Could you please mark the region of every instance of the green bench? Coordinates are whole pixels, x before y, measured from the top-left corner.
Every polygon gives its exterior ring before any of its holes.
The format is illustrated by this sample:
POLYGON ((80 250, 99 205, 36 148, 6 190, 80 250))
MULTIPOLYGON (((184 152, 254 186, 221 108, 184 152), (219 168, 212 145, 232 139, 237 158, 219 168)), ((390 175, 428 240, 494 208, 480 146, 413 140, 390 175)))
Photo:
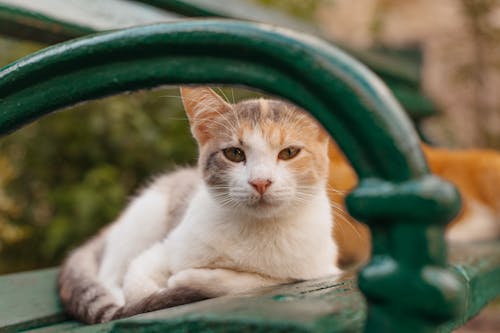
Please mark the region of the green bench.
POLYGON ((417 137, 399 105, 380 81, 364 67, 336 48, 312 38, 251 23, 216 21, 195 21, 134 28, 83 38, 49 48, 0 70, 0 133, 6 134, 48 113, 80 102, 126 91, 155 87, 164 84, 198 83, 241 84, 285 97, 309 110, 334 136, 360 176, 360 185, 349 195, 347 203, 351 214, 371 226, 374 242, 372 261, 355 277, 349 275, 274 288, 243 297, 225 297, 156 312, 101 325, 83 326, 65 316, 58 302, 55 287, 56 269, 9 275, 0 278, 0 331, 64 332, 69 330, 84 331, 142 332, 187 331, 230 332, 234 331, 333 332, 367 331, 372 332, 407 332, 448 331, 463 324, 500 292, 500 243, 472 244, 450 249, 448 264, 442 234, 444 225, 458 210, 458 196, 452 187, 430 175, 418 145, 417 137), (175 70, 180 66, 186 69, 181 73, 175 70))

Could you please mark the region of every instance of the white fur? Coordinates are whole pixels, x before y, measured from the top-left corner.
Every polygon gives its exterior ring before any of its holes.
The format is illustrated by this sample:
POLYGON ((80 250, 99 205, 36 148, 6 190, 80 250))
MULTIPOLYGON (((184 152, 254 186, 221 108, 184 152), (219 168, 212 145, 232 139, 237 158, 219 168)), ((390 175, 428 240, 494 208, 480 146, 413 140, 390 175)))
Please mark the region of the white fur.
POLYGON ((470 214, 456 223, 452 225, 445 235, 447 240, 453 242, 469 242, 474 241, 495 240, 500 234, 500 228, 499 217, 494 214, 494 211, 484 204, 471 200, 470 202, 471 210, 470 214))
MULTIPOLYGON (((150 294, 158 289, 169 287, 177 279, 168 279, 193 268, 225 268, 235 276, 241 271, 255 274, 255 285, 249 284, 250 277, 245 273, 241 284, 232 281, 235 290, 227 290, 226 281, 220 281, 216 286, 223 289, 219 294, 242 292, 252 287, 257 287, 268 284, 320 277, 339 272, 335 265, 336 248, 331 236, 331 227, 330 204, 325 192, 321 193, 307 205, 303 206, 280 219, 273 219, 256 221, 254 217, 235 216, 234 211, 222 208, 214 202, 204 185, 200 184, 198 191, 192 200, 181 224, 162 242, 156 244, 136 258, 132 263, 124 281, 124 290, 127 301, 135 301, 150 294)), ((196 280, 189 280, 189 285, 197 284, 196 280)), ((208 278, 200 275, 196 277, 203 280, 208 278)), ((205 270, 210 272, 213 280, 213 270, 205 270)), ((226 275, 220 274, 221 280, 226 275)), ((198 273, 205 272, 198 269, 198 273)))
POLYGON ((150 188, 137 197, 133 201, 122 214, 117 223, 114 224, 107 237, 101 264, 99 271, 98 276, 105 286, 109 288, 117 299, 118 304, 123 303, 123 296, 121 290, 123 279, 131 260, 163 237, 168 226, 166 219, 167 215, 167 207, 168 199, 166 194, 153 188, 150 188))

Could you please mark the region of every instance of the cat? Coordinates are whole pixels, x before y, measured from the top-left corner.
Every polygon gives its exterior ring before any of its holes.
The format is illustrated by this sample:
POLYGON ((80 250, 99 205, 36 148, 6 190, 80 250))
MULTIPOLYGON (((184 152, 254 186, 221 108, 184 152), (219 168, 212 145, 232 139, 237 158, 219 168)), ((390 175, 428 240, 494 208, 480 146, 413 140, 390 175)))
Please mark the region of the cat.
MULTIPOLYGON (((500 155, 497 151, 482 149, 458 149, 454 150, 436 147, 421 143, 421 147, 427 160, 431 172, 452 183, 457 187, 461 197, 462 207, 458 216, 448 224, 444 234, 448 243, 453 244, 498 239, 500 235, 500 155)), ((357 177, 354 171, 336 144, 332 141, 329 147, 330 170, 328 183, 329 193, 335 220, 333 235, 339 250, 338 258, 340 267, 347 270, 356 268, 361 266, 369 260, 371 247, 370 240, 370 232, 367 226, 358 222, 346 212, 344 201, 345 194, 354 188, 357 183, 357 177)))
POLYGON ((116 221, 69 255, 63 264, 58 279, 60 299, 68 313, 85 323, 97 323, 223 295, 244 293, 257 288, 321 277, 342 272, 337 266, 337 246, 331 235, 334 222, 326 187, 329 170, 329 136, 314 119, 296 106, 283 101, 256 98, 230 105, 208 87, 182 87, 181 95, 192 133, 199 146, 198 167, 181 169, 159 177, 134 198, 116 221))

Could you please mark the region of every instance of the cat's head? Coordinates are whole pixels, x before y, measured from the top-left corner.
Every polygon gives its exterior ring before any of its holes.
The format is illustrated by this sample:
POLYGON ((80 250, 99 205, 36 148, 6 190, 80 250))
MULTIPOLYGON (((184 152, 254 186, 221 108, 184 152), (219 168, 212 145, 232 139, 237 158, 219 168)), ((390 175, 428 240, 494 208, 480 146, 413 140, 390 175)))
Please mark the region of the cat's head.
POLYGON ((266 99, 254 99, 232 104, 227 103, 211 89, 184 87, 181 91, 184 106, 190 122, 191 130, 198 143, 200 152, 199 166, 208 189, 218 203, 255 217, 267 218, 292 212, 314 198, 319 191, 324 191, 328 172, 328 136, 318 123, 309 115, 292 104, 283 101, 266 99))

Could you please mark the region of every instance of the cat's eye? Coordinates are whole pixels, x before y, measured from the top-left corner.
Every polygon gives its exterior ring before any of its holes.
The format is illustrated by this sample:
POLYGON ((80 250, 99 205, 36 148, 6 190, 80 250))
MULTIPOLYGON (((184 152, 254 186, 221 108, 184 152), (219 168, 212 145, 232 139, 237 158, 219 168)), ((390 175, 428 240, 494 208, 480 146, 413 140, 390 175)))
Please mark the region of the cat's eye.
POLYGON ((293 158, 298 155, 301 150, 300 148, 296 147, 287 147, 279 152, 278 157, 278 159, 283 160, 289 160, 293 158))
POLYGON ((231 147, 222 150, 225 157, 229 160, 237 163, 245 161, 245 155, 242 149, 235 147, 231 147))

